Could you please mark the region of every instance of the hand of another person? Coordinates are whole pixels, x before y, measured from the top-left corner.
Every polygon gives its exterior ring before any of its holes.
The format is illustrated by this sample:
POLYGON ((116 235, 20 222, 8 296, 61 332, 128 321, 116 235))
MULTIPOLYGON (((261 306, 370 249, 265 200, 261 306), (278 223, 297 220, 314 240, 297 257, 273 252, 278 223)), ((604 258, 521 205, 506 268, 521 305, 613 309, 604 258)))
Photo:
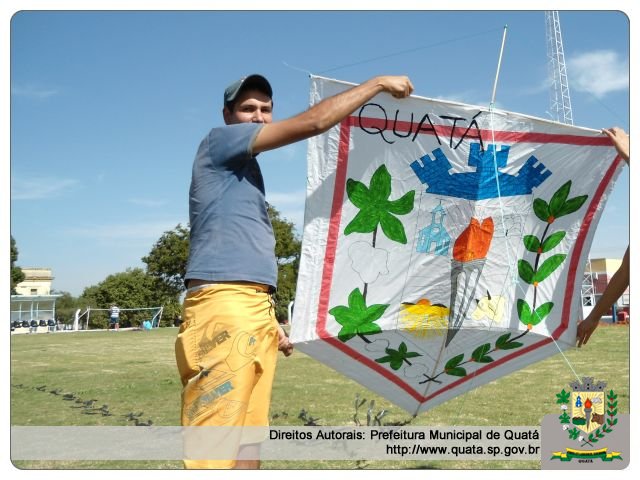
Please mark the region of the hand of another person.
POLYGON ((600 318, 592 318, 588 317, 588 318, 580 322, 579 322, 577 330, 577 347, 580 348, 584 344, 586 345, 590 337, 597 327, 599 323, 600 318))
POLYGON ((629 164, 629 137, 627 133, 622 129, 618 127, 613 127, 608 129, 603 129, 602 132, 610 138, 614 146, 622 158, 629 164))

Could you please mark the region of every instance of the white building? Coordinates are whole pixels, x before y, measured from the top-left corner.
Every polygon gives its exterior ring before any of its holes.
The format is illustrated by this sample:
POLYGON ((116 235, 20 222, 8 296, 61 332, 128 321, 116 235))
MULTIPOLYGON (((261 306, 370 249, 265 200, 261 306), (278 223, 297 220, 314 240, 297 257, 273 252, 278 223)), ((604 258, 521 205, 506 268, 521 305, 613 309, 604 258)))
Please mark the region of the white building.
MULTIPOLYGON (((17 328, 19 326, 15 322, 25 322, 30 323, 34 321, 38 322, 51 320, 55 319, 55 303, 60 294, 51 294, 51 286, 53 278, 51 268, 21 268, 26 277, 23 281, 16 285, 15 289, 17 293, 16 295, 11 295, 11 302, 10 323, 20 331, 27 331, 27 327, 17 328)), ((42 327, 46 331, 47 327, 42 327)))
POLYGON ((18 295, 28 295, 32 296, 41 295, 50 295, 52 280, 53 280, 52 271, 50 268, 22 268, 25 278, 23 281, 16 285, 15 290, 18 295))

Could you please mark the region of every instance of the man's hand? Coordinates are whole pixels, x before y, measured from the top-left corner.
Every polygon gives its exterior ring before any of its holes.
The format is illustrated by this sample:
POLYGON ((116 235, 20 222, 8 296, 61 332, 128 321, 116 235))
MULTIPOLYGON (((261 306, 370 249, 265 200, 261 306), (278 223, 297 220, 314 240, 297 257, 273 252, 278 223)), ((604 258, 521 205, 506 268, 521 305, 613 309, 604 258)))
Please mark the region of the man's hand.
POLYGON ((384 91, 390 94, 396 98, 404 98, 408 96, 413 92, 414 88, 410 80, 407 76, 383 76, 378 78, 378 80, 384 91))
POLYGON ((589 317, 578 324, 577 333, 577 347, 580 348, 584 344, 586 345, 590 337, 597 327, 599 323, 600 318, 594 318, 589 317))
POLYGON ((278 346, 278 350, 280 351, 287 357, 291 355, 293 351, 294 347, 292 343, 290 343, 289 338, 284 330, 282 326, 278 325, 279 337, 278 346))
POLYGON ((629 164, 629 137, 624 130, 618 127, 612 127, 614 128, 604 129, 601 131, 610 138, 614 146, 622 158, 629 164))

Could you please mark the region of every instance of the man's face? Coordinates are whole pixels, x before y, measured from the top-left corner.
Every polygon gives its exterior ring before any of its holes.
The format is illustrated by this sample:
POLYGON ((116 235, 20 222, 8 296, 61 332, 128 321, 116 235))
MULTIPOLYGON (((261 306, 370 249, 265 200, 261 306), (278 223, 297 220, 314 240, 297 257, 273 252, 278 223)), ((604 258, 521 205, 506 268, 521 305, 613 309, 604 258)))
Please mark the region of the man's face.
POLYGON ((272 123, 272 100, 264 93, 258 90, 250 89, 240 93, 236 100, 232 112, 228 107, 224 106, 223 113, 224 120, 227 125, 242 123, 272 123))

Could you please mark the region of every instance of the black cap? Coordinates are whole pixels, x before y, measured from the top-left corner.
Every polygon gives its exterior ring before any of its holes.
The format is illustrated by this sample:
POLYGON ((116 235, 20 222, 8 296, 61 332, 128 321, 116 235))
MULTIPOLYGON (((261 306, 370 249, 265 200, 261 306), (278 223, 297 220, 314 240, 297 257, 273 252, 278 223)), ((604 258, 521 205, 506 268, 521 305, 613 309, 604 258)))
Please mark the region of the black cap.
POLYGON ((242 78, 236 81, 227 87, 224 92, 224 104, 226 105, 236 99, 238 95, 243 89, 254 88, 266 94, 271 98, 273 93, 271 86, 268 81, 264 76, 258 74, 254 74, 242 78))

